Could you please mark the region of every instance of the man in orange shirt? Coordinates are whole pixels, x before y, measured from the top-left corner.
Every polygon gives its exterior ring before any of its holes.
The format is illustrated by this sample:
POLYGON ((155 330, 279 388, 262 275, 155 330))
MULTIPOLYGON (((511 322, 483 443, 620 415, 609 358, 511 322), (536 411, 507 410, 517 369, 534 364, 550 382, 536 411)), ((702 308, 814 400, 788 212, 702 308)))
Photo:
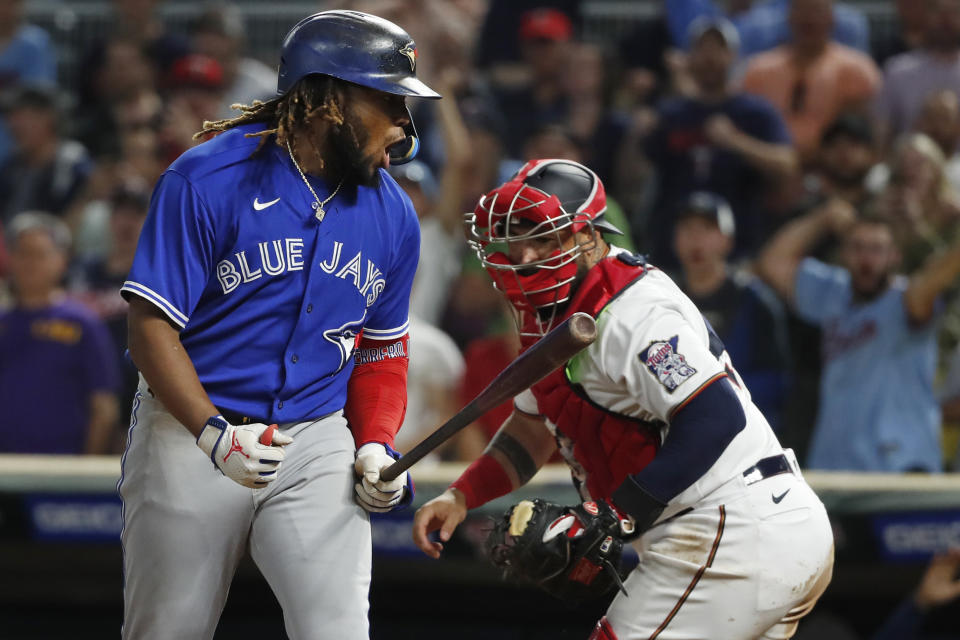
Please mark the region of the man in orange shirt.
POLYGON ((809 160, 815 152, 823 130, 842 112, 854 110, 865 110, 880 86, 880 73, 874 62, 864 54, 830 40, 832 25, 832 0, 792 0, 789 17, 792 39, 790 43, 752 57, 748 62, 743 82, 745 90, 765 97, 776 106, 786 121, 802 160, 809 160))

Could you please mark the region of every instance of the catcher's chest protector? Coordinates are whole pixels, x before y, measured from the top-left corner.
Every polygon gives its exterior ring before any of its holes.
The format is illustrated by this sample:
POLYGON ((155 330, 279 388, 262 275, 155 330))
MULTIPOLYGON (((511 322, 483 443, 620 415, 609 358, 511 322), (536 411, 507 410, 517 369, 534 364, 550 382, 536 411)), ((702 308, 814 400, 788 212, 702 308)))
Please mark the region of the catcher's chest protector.
MULTIPOLYGON (((652 460, 659 446, 659 431, 646 422, 611 412, 588 401, 583 391, 568 381, 564 367, 555 371, 531 388, 541 412, 555 425, 559 448, 580 487, 585 484, 589 495, 583 499, 607 500, 628 474, 637 473, 652 460)), ((622 254, 603 260, 592 268, 578 289, 564 315, 564 319, 577 311, 588 313, 594 317, 619 293, 644 276, 649 268, 633 256, 622 254)), ((523 345, 525 349, 532 345, 531 341, 523 345)))

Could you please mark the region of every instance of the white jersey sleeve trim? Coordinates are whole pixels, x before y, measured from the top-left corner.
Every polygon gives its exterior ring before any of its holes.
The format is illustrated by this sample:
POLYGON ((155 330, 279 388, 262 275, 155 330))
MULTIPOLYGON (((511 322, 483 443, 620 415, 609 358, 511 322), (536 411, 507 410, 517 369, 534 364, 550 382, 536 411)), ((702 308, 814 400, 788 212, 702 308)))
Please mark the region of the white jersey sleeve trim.
POLYGON ((514 398, 514 408, 525 414, 536 417, 543 417, 540 411, 535 397, 529 388, 517 394, 514 398))
POLYGON ((404 324, 396 328, 383 330, 379 329, 373 329, 366 327, 363 328, 363 337, 375 340, 391 340, 404 336, 409 330, 409 319, 404 324))
POLYGON ((141 284, 131 281, 126 281, 121 288, 121 291, 126 291, 137 295, 146 299, 155 305, 162 311, 176 324, 182 328, 184 328, 188 322, 189 318, 163 297, 147 287, 141 284))

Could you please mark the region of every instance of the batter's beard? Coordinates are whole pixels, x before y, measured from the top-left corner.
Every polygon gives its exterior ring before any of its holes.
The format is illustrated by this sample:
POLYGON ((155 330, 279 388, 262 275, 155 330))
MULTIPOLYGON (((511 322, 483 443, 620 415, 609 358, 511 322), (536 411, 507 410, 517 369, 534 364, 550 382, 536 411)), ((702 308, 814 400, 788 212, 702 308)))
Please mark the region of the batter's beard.
POLYGON ((363 151, 369 140, 369 134, 354 114, 349 112, 345 115, 343 124, 331 129, 331 143, 332 156, 330 170, 331 175, 342 175, 345 184, 352 184, 369 187, 378 187, 380 183, 380 178, 378 158, 363 155, 363 151))

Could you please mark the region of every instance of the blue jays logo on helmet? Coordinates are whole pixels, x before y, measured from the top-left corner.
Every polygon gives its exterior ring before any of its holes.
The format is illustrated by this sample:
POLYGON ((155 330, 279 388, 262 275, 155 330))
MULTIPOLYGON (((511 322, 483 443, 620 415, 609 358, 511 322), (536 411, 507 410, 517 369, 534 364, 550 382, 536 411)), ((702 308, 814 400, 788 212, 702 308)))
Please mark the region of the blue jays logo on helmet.
POLYGON ((412 72, 416 71, 417 50, 414 43, 412 41, 401 49, 400 48, 400 53, 404 55, 408 58, 412 72))
MULTIPOLYGON (((302 20, 293 27, 284 39, 278 77, 278 94, 285 94, 303 77, 314 74, 328 75, 351 83, 396 95, 433 99, 442 97, 416 77, 416 46, 409 34, 392 22, 373 15, 355 11, 333 10, 314 14, 302 20)), ((391 148, 391 163, 398 164, 412 160, 419 147, 412 119, 406 128, 407 142, 391 148)))

